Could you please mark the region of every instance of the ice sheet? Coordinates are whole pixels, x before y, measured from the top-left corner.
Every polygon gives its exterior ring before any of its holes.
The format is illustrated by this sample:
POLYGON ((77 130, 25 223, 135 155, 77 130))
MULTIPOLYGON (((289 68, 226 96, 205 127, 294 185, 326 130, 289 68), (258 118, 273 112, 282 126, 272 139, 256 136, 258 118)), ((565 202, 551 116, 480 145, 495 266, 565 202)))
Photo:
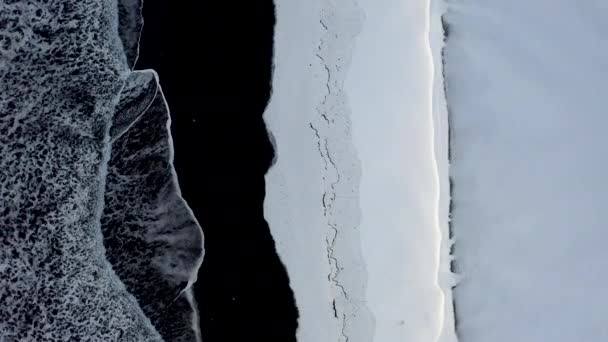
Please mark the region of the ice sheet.
POLYGON ((300 314, 298 337, 299 342, 369 341, 372 337, 373 322, 365 303, 366 270, 360 253, 358 190, 360 166, 353 149, 350 128, 350 111, 343 89, 343 80, 348 68, 354 37, 361 27, 362 13, 354 2, 344 0, 307 2, 289 1, 277 1, 277 22, 275 40, 275 66, 273 80, 273 94, 265 116, 268 127, 274 138, 277 160, 267 175, 267 198, 264 209, 280 255, 287 268, 300 314))
POLYGON ((436 28, 436 17, 431 16, 430 1, 361 0, 360 3, 366 14, 366 23, 359 37, 346 87, 353 109, 354 141, 362 167, 361 194, 362 221, 361 225, 364 259, 368 265, 369 281, 367 300, 376 319, 376 335, 374 341, 437 341, 443 329, 446 314, 445 291, 449 291, 449 269, 442 260, 441 252, 446 252, 444 237, 447 233, 446 197, 440 197, 440 185, 445 185, 447 152, 447 139, 441 135, 445 133, 445 112, 441 111, 442 94, 435 94, 434 89, 441 88, 441 78, 434 79, 437 60, 435 54, 440 52, 441 30, 436 28), (436 112, 434 102, 438 103, 436 112))
POLYGON ((274 138, 277 160, 267 175, 265 213, 282 259, 286 264, 300 313, 298 341, 437 341, 455 341, 450 290, 454 280, 450 272, 448 213, 449 201, 447 119, 441 70, 441 6, 433 7, 427 0, 339 1, 302 2, 283 0, 277 2, 277 24, 275 36, 275 70, 273 80, 273 95, 265 116, 268 127, 274 138), (357 316, 349 314, 352 304, 362 307, 357 316))
POLYGON ((607 341, 606 318, 608 311, 608 296, 604 292, 608 254, 605 244, 608 236, 603 217, 608 207, 603 199, 608 190, 604 175, 608 172, 605 98, 603 91, 608 70, 607 25, 605 20, 608 4, 603 1, 559 1, 490 0, 486 1, 450 0, 446 16, 449 32, 445 54, 448 101, 452 124, 453 230, 456 238, 455 251, 457 270, 463 274, 463 280, 455 289, 457 329, 462 342, 607 341))

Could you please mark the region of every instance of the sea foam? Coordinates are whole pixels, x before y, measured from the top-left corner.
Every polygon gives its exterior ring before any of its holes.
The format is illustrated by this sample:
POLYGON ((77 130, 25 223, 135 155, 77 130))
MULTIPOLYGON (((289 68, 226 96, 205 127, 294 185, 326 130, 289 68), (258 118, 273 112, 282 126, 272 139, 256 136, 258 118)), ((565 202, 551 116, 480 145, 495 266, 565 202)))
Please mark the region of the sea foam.
POLYGON ((191 212, 181 197, 172 163, 173 154, 167 106, 159 89, 156 75, 152 71, 134 72, 130 69, 136 58, 138 36, 141 29, 141 4, 120 11, 117 2, 108 0, 59 0, 50 4, 40 1, 3 2, 0 11, 0 163, 0 335, 1 341, 198 341, 195 306, 189 291, 202 257, 202 233, 191 212), (119 20, 119 13, 132 13, 140 21, 130 26, 119 20))

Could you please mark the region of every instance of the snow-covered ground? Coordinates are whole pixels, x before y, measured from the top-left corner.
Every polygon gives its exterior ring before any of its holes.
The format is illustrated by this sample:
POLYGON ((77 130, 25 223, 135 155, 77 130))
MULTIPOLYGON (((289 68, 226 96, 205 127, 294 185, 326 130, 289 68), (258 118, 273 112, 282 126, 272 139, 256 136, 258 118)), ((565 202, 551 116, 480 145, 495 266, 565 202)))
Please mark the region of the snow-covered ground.
MULTIPOLYGON (((431 16, 429 1, 380 0, 361 0, 360 3, 366 14, 366 21, 355 50, 352 67, 347 80, 347 91, 353 110, 354 142, 362 165, 361 198, 362 218, 361 225, 363 253, 369 273, 368 297, 370 308, 376 319, 376 341, 436 341, 444 323, 445 315, 445 296, 439 285, 449 292, 448 263, 439 263, 443 236, 447 237, 447 191, 440 199, 440 183, 447 185, 447 137, 447 117, 440 97, 434 99, 434 89, 442 89, 441 74, 434 80, 436 64, 440 65, 441 24, 436 15, 441 10, 434 7, 431 16), (433 52, 430 45, 430 33, 431 23, 433 28, 433 52), (441 135, 435 138, 436 130, 441 135)), ((446 328, 445 342, 450 334, 446 328)))
POLYGON ((452 126, 453 228, 456 239, 455 250, 457 269, 464 277, 455 292, 459 337, 464 342, 608 341, 608 294, 604 291, 608 264, 608 233, 604 216, 608 209, 605 197, 608 192, 608 158, 605 150, 608 144, 605 85, 608 78, 608 3, 604 1, 449 0, 446 18, 449 25, 449 36, 445 52, 447 91, 452 126))
POLYGON ((264 211, 280 255, 286 265, 300 315, 297 337, 302 342, 370 341, 373 331, 373 320, 365 304, 365 285, 367 278, 364 263, 361 257, 358 227, 359 214, 358 203, 359 162, 354 153, 349 131, 349 109, 341 90, 354 36, 358 32, 362 19, 360 10, 351 1, 309 1, 284 0, 276 2, 277 20, 275 38, 273 92, 265 117, 269 130, 275 139, 276 163, 267 173, 267 194, 264 211))
POLYGON ((277 23, 275 35, 275 70, 273 78, 273 94, 265 116, 269 130, 274 137, 277 160, 267 175, 265 213, 282 259, 287 267, 300 315, 298 338, 300 342, 372 341, 383 342, 435 341, 442 335, 442 341, 454 341, 451 309, 447 212, 449 201, 447 170, 447 115, 443 98, 441 73, 434 70, 441 66, 441 43, 440 8, 426 0, 319 0, 312 1, 278 0, 277 5, 277 23))

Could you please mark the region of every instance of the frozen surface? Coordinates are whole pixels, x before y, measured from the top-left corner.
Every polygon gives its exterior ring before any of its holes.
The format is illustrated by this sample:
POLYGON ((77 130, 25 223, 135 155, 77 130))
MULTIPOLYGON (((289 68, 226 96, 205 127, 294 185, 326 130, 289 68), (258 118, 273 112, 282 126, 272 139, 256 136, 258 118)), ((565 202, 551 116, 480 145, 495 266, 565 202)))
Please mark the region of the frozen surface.
POLYGON ((275 38, 275 69, 273 77, 273 94, 265 116, 269 130, 274 137, 277 160, 267 175, 267 199, 265 203, 265 215, 275 239, 279 254, 287 267, 300 315, 297 337, 300 342, 371 341, 373 332, 373 321, 365 302, 366 269, 360 253, 358 187, 360 167, 353 148, 350 127, 350 110, 343 89, 343 80, 348 69, 354 38, 362 23, 362 13, 355 3, 347 0, 305 2, 289 0, 277 1, 277 22, 275 38))
MULTIPOLYGON (((451 323, 451 317, 446 318, 445 292, 450 292, 450 275, 447 255, 449 251, 447 237, 447 198, 445 191, 440 193, 440 185, 445 185, 447 180, 447 142, 446 115, 442 92, 433 93, 442 89, 441 68, 435 79, 435 69, 440 59, 442 33, 437 21, 441 8, 431 8, 429 1, 411 0, 359 0, 360 5, 366 14, 365 24, 358 39, 346 87, 353 110, 352 114, 354 142, 362 167, 360 195, 362 212, 361 231, 364 260, 368 266, 369 281, 367 297, 370 308, 376 319, 376 335, 374 341, 437 341, 444 328, 444 322, 451 323)), ((448 341, 452 330, 447 326, 443 337, 448 341)))
POLYGON ((275 67, 272 98, 265 119, 276 144, 277 160, 267 175, 267 195, 265 213, 282 259, 286 264, 300 313, 298 336, 299 342, 372 341, 381 342, 455 340, 451 307, 450 287, 453 283, 449 267, 448 211, 449 197, 447 172, 447 114, 443 93, 443 78, 433 70, 441 64, 442 31, 440 21, 441 9, 424 0, 401 0, 319 1, 277 0, 277 23, 275 37, 275 67))
POLYGON ((446 17, 450 29, 445 54, 448 104, 450 108, 452 137, 453 225, 457 271, 464 275, 455 293, 459 338, 464 342, 608 341, 608 295, 605 290, 608 261, 608 231, 605 226, 608 162, 605 149, 608 145, 605 85, 608 74, 608 26, 605 19, 608 12, 608 3, 600 1, 450 0, 446 17))
POLYGON ((197 331, 193 325, 197 319, 191 294, 187 288, 202 257, 202 238, 199 227, 181 198, 172 165, 172 146, 168 128, 168 112, 153 72, 131 72, 119 34, 117 5, 114 1, 87 0, 79 2, 60 1, 49 4, 25 2, 3 2, 0 16, 0 262, 0 341, 160 341, 197 341, 197 331))

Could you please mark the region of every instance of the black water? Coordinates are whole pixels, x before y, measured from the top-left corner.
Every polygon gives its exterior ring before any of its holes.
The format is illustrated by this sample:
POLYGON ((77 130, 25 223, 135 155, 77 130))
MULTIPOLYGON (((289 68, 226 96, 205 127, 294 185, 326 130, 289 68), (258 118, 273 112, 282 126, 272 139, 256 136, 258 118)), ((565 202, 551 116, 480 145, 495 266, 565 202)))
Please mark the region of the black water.
POLYGON ((262 118, 270 93, 274 8, 271 0, 228 1, 181 0, 146 0, 144 8, 144 27, 137 69, 152 68, 157 71, 171 110, 173 139, 175 144, 175 164, 184 196, 204 229, 206 254, 195 287, 201 318, 201 328, 205 342, 249 341, 254 342, 295 341, 297 315, 286 272, 277 255, 268 226, 263 217, 264 177, 274 155, 262 118))

